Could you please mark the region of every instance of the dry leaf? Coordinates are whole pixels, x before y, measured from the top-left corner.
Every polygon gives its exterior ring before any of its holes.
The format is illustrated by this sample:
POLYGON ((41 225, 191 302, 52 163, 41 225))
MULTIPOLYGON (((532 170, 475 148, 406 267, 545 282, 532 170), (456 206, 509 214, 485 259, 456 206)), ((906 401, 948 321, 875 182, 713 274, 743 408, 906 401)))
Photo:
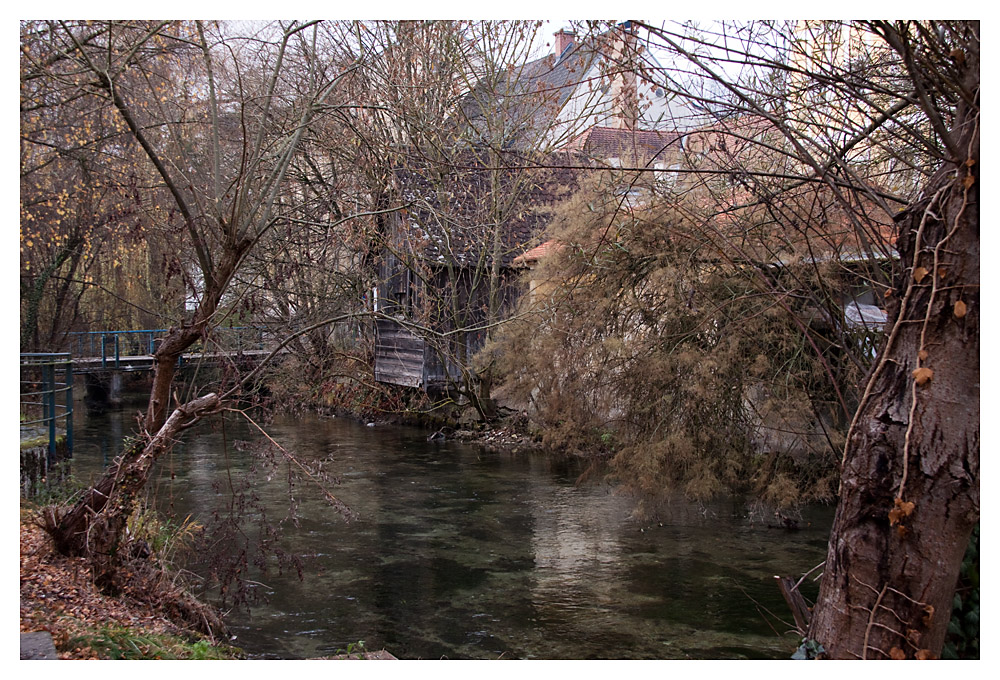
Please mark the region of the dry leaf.
MULTIPOLYGON (((905 501, 901 498, 897 498, 893 503, 892 510, 889 511, 889 526, 895 526, 905 517, 909 517, 913 512, 914 505, 913 501, 905 501)), ((906 534, 910 532, 901 523, 898 530, 900 538, 906 538, 906 534)))
POLYGON ((914 502, 905 502, 900 498, 896 498, 894 501, 894 505, 893 509, 889 511, 888 515, 890 520, 890 525, 893 526, 900 522, 901 519, 907 517, 912 513, 915 506, 914 502))
POLYGON ((963 185, 965 189, 969 189, 973 185, 975 181, 975 177, 969 173, 963 180, 963 185))
POLYGON ((890 651, 889 655, 891 659, 896 660, 903 660, 906 658, 903 650, 897 647, 893 647, 890 651))
POLYGON ((934 654, 928 649, 921 649, 915 654, 915 658, 919 660, 932 660, 936 658, 934 654))
POLYGON ((921 386, 929 382, 933 377, 934 373, 932 369, 925 367, 920 367, 913 371, 912 374, 918 386, 921 386))
POLYGON ((892 296, 893 292, 893 288, 887 288, 884 294, 884 298, 888 299, 888 298, 892 296))
POLYGON ((933 606, 928 604, 924 606, 925 613, 922 619, 925 626, 929 627, 933 619, 934 612, 935 610, 933 606))
POLYGON ((928 352, 925 350, 921 349, 918 353, 918 357, 920 361, 925 361, 929 356, 928 352))
POLYGON ((963 301, 959 300, 954 303, 954 309, 953 313, 956 318, 963 318, 967 312, 967 306, 963 301))
POLYGON ((914 269, 913 273, 913 277, 916 282, 920 283, 924 277, 928 274, 928 270, 924 267, 921 266, 914 269))
POLYGON ((943 280, 945 278, 947 271, 944 267, 939 267, 937 271, 937 274, 939 278, 943 280))

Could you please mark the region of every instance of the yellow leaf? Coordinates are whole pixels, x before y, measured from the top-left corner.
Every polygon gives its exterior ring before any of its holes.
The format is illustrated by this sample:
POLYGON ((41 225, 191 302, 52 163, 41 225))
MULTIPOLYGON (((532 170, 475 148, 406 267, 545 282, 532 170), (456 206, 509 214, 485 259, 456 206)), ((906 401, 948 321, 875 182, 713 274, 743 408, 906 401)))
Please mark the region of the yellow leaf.
POLYGON ((955 318, 962 318, 966 315, 967 311, 967 306, 961 299, 955 302, 953 311, 955 318))
POLYGON ((934 373, 932 369, 925 367, 920 367, 913 371, 912 374, 918 386, 924 385, 932 379, 934 373))
POLYGON ((922 266, 914 269, 913 273, 913 277, 916 282, 920 283, 923 278, 928 274, 928 270, 922 266))

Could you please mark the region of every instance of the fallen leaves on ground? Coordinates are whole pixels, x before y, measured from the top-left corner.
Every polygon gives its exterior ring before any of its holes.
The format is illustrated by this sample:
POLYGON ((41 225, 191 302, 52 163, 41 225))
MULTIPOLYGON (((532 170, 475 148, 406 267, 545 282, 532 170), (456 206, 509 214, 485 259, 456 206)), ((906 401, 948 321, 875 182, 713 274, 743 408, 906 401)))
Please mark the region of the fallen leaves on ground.
POLYGON ((48 535, 34 523, 31 514, 22 512, 20 527, 20 632, 47 631, 51 633, 61 659, 98 659, 98 653, 87 647, 77 648, 67 643, 74 638, 92 633, 95 629, 109 625, 124 627, 139 633, 184 635, 184 630, 146 606, 123 598, 104 595, 94 585, 92 572, 85 558, 70 558, 57 554, 48 535))

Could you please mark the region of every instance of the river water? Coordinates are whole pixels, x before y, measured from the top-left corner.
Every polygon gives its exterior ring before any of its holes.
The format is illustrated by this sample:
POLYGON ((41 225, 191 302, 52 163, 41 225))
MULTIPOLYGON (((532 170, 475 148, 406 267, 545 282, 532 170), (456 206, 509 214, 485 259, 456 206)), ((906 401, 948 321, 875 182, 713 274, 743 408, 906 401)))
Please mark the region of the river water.
MULTIPOLYGON (((791 620, 773 575, 800 575, 824 560, 832 507, 806 508, 798 532, 769 527, 735 500, 704 506, 677 500, 652 519, 633 519, 634 502, 598 479, 579 483, 581 464, 540 455, 487 453, 476 446, 454 442, 428 442, 423 430, 391 426, 369 427, 346 419, 306 416, 277 418, 265 428, 272 437, 304 463, 340 477, 330 490, 358 516, 348 523, 302 478, 289 488, 287 462, 270 470, 258 452, 233 442, 259 439, 247 425, 231 414, 222 428, 218 422, 201 424, 160 464, 153 487, 162 509, 209 524, 233 503, 232 488, 248 488, 245 516, 285 520, 293 502, 299 522, 284 521, 280 547, 301 559, 302 578, 295 569, 250 572, 266 603, 232 610, 226 618, 236 641, 253 659, 300 659, 333 655, 363 641, 367 650, 383 649, 402 659, 683 659, 788 658, 800 642, 774 615, 791 620)), ((73 472, 82 482, 99 473, 132 427, 136 408, 89 415, 82 407, 77 413, 73 472)), ((216 565, 207 559, 190 567, 205 575, 216 565)), ((221 549, 239 550, 236 539, 221 549)))

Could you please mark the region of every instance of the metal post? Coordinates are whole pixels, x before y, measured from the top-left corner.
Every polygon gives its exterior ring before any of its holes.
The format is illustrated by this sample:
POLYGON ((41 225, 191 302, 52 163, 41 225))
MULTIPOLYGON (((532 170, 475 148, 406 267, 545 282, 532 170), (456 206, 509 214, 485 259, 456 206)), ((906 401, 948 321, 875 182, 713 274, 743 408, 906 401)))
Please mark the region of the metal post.
POLYGON ((101 335, 101 364, 102 368, 107 368, 106 354, 106 344, 107 334, 103 333, 101 335))
POLYGON ((73 382, 72 357, 68 356, 66 360, 66 445, 67 457, 72 456, 73 444, 73 382))
POLYGON ((120 341, 119 343, 120 336, 117 332, 114 336, 115 340, 115 369, 119 368, 120 360, 120 341))
POLYGON ((44 389, 44 406, 43 415, 46 419, 48 424, 48 452, 50 461, 54 458, 55 454, 56 429, 55 400, 55 379, 54 362, 50 358, 49 363, 43 364, 42 369, 44 389))

